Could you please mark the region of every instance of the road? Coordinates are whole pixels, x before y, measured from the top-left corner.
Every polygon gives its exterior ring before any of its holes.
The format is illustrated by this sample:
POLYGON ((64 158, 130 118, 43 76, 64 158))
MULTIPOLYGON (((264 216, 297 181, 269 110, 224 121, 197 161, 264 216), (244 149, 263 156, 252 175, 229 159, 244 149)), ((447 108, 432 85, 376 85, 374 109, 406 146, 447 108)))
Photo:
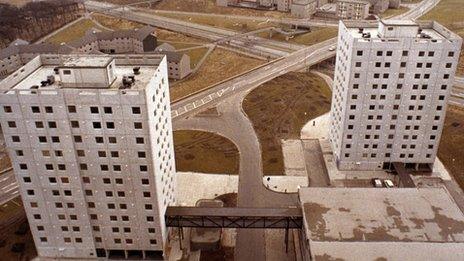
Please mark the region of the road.
POLYGON ((11 200, 19 195, 19 187, 15 179, 14 172, 11 168, 7 170, 0 173, 0 205, 2 205, 7 202, 11 200))
POLYGON ((172 111, 172 118, 185 117, 191 116, 205 107, 214 105, 222 101, 228 97, 240 91, 250 90, 264 83, 289 72, 309 67, 335 55, 335 51, 329 51, 330 48, 336 44, 336 39, 334 38, 295 52, 283 58, 281 58, 230 80, 216 85, 204 91, 173 103, 171 107, 172 111))
POLYGON ((230 46, 258 55, 265 57, 274 58, 285 56, 294 51, 305 48, 304 45, 295 44, 272 40, 255 36, 248 35, 243 39, 238 32, 210 26, 202 25, 156 15, 153 13, 145 13, 143 8, 127 7, 123 7, 107 3, 91 1, 86 1, 85 3, 87 10, 102 13, 113 16, 170 30, 179 32, 185 34, 208 39, 212 41, 216 41, 233 36, 238 36, 234 39, 227 42, 230 46))
POLYGON ((262 22, 265 23, 275 23, 295 26, 304 27, 338 27, 338 21, 325 20, 309 19, 288 18, 286 17, 279 18, 260 16, 253 16, 225 14, 204 13, 196 12, 190 12, 167 10, 156 10, 153 12, 161 15, 165 14, 182 15, 194 17, 206 17, 228 19, 245 20, 262 22))

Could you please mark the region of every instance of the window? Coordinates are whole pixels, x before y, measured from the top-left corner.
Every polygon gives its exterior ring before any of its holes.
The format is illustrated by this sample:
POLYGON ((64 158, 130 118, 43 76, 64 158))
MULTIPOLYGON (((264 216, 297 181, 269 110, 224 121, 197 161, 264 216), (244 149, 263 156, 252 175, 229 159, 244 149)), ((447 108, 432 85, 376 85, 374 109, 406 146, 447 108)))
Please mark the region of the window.
POLYGON ((381 51, 377 51, 377 56, 382 56, 383 54, 383 52, 381 51))
POLYGON ((103 137, 95 137, 96 144, 97 143, 99 143, 100 144, 104 142, 103 137))
POLYGON ((453 57, 454 56, 454 52, 449 52, 448 55, 448 57, 453 57))
POLYGON ((38 138, 40 143, 46 143, 47 141, 46 137, 44 136, 39 136, 38 138))
POLYGON ((106 122, 106 125, 107 129, 114 129, 115 127, 115 126, 114 122, 106 122))
POLYGON ((356 62, 355 65, 355 67, 361 67, 362 65, 362 63, 360 62, 356 62))
POLYGON ((113 112, 112 107, 104 107, 104 113, 107 114, 112 114, 113 112))
POLYGON ((68 107, 68 112, 71 113, 76 113, 77 111, 76 106, 71 105, 69 106, 68 107))
POLYGON ((106 157, 106 151, 98 151, 98 156, 101 157, 106 157))
POLYGON ((434 56, 434 52, 433 51, 429 51, 428 54, 429 57, 433 57, 434 56))
POLYGON ((357 51, 357 56, 362 56, 363 55, 363 51, 357 51))
POLYGON ((111 157, 116 158, 120 157, 119 156, 119 152, 117 151, 111 151, 111 157))
POLYGON ((387 51, 386 54, 386 56, 392 56, 393 52, 391 51, 387 51))
POLYGON ((12 142, 16 142, 14 143, 20 142, 20 137, 18 136, 12 136, 11 139, 12 137, 12 142))
POLYGON ((140 107, 132 107, 132 114, 140 114, 141 112, 140 107))
POLYGON ((140 165, 139 169, 140 169, 141 172, 146 172, 148 169, 149 168, 145 165, 140 165))
POLYGON ((51 128, 57 128, 57 126, 56 122, 52 121, 48 122, 48 127, 51 128))
POLYGON ((92 125, 93 123, 93 128, 96 129, 101 129, 101 122, 93 122, 92 125))
POLYGON ((66 75, 71 75, 71 70, 63 70, 63 74, 66 75))
POLYGON ((45 112, 48 113, 53 113, 53 107, 49 106, 45 106, 45 112))
POLYGON ((40 113, 40 108, 37 106, 33 106, 31 107, 32 113, 40 113))
POLYGON ((144 144, 144 138, 142 137, 136 137, 136 143, 139 144, 144 144))
POLYGON ((420 51, 418 55, 420 56, 418 57, 422 57, 425 56, 425 52, 424 51, 420 51))
POLYGON ((118 142, 117 141, 116 137, 109 137, 108 140, 110 144, 114 144, 118 142))
POLYGON ((3 106, 4 112, 7 113, 12 113, 12 109, 11 106, 3 106))
POLYGON ((76 152, 78 157, 85 157, 85 153, 84 150, 77 150, 76 152))
POLYGON ((87 164, 83 163, 82 163, 79 165, 81 171, 82 170, 87 170, 88 168, 87 164))
POLYGON ((113 165, 113 171, 117 172, 121 171, 121 165, 113 165))
POLYGON ((406 67, 406 62, 401 62, 400 67, 402 68, 406 67))
POLYGON ((134 128, 137 129, 142 129, 142 123, 140 122, 134 122, 134 128))
POLYGON ((27 170, 28 169, 27 165, 28 164, 23 163, 19 164, 20 169, 23 170, 27 170))
POLYGON ((74 128, 79 128, 79 122, 77 121, 71 121, 71 127, 74 128))
POLYGON ((44 128, 44 126, 43 122, 39 121, 36 121, 35 124, 36 128, 40 128, 38 129, 44 128))
POLYGON ((146 158, 146 152, 142 151, 139 151, 138 154, 138 158, 146 158))
POLYGON ((93 114, 98 114, 99 112, 99 111, 98 107, 96 107, 92 106, 91 108, 90 106, 90 112, 93 114))
POLYGON ((16 128, 16 123, 13 121, 8 121, 7 124, 8 122, 8 127, 12 128, 16 128))
POLYGON ((52 136, 51 139, 53 143, 60 143, 60 138, 57 136, 52 136))

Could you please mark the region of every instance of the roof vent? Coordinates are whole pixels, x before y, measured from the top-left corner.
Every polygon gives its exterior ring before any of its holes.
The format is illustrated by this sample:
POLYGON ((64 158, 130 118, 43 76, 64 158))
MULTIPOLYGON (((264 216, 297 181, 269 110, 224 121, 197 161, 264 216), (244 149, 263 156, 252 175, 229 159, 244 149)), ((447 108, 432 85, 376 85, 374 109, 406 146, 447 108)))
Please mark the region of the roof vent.
POLYGON ((122 80, 123 88, 129 88, 133 85, 135 81, 135 77, 133 76, 123 76, 122 80))
POLYGON ((140 73, 140 67, 135 67, 134 66, 133 71, 135 75, 139 75, 140 73))
POLYGON ((364 28, 358 28, 358 33, 362 34, 364 32, 364 28))
POLYGON ((37 89, 40 87, 38 85, 34 85, 30 87, 30 89, 34 89, 32 90, 37 89))
POLYGON ((59 69, 60 68, 56 67, 53 69, 55 74, 59 74, 59 69))
POLYGON ((47 76, 47 79, 48 85, 51 85, 55 83, 55 76, 51 75, 47 76))
POLYGON ((41 87, 44 87, 48 85, 48 81, 41 81, 41 87))

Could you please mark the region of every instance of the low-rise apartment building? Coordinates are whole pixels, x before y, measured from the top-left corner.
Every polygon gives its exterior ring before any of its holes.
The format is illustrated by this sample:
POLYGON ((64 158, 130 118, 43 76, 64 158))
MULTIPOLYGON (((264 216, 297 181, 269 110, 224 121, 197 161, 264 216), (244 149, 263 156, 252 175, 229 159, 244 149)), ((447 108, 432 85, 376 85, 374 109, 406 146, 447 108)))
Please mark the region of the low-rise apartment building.
MULTIPOLYGON (((90 30, 81 38, 68 43, 63 43, 60 45, 48 43, 32 44, 19 40, 14 42, 7 48, 0 50, 0 78, 3 78, 12 73, 27 63, 40 54, 63 54, 78 53, 97 54, 101 53, 110 54, 130 54, 153 53, 160 53, 156 50, 157 44, 157 39, 154 33, 154 27, 146 26, 139 29, 115 31, 111 32, 98 32, 95 30, 90 30)), ((182 79, 191 73, 190 58, 187 54, 177 54, 175 51, 169 54, 163 51, 162 53, 168 55, 169 63, 169 77, 173 79, 182 79)))
POLYGON ((367 18, 369 15, 370 3, 366 1, 360 0, 338 0, 336 4, 336 14, 338 18, 345 20, 361 20, 367 18))

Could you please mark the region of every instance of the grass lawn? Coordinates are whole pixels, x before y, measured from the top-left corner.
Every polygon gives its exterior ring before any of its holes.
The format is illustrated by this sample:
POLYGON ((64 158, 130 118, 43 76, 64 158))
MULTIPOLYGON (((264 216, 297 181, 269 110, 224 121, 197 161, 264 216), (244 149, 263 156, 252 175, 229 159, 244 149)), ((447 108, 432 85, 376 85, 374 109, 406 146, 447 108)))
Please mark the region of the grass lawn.
POLYGON ((281 139, 296 139, 300 138, 300 132, 302 128, 308 121, 330 111, 330 103, 331 93, 329 88, 323 79, 318 76, 311 73, 303 72, 291 72, 264 84, 252 91, 245 99, 243 103, 243 109, 249 117, 252 122, 261 144, 262 151, 264 175, 282 175, 284 171, 283 157, 281 143, 281 139))
POLYGON ((84 36, 87 31, 92 28, 96 28, 102 30, 103 30, 92 21, 88 19, 84 19, 76 23, 62 31, 59 32, 48 39, 45 41, 49 42, 59 44, 64 42, 67 43, 80 38, 84 36))
POLYGON ((138 23, 123 19, 117 18, 112 17, 100 14, 92 14, 92 17, 97 21, 104 26, 105 26, 114 30, 123 30, 130 29, 139 28, 143 27, 143 24, 138 23))
POLYGON ((277 24, 264 22, 245 19, 227 18, 225 19, 221 17, 206 16, 191 16, 183 14, 170 14, 158 13, 158 15, 194 23, 198 24, 227 29, 235 31, 241 31, 246 32, 268 27, 275 26, 277 24))
MULTIPOLYGON (((312 27, 310 32, 304 34, 298 35, 288 40, 288 42, 306 45, 312 45, 338 36, 338 28, 331 27, 323 28, 316 27, 312 27)), ((284 35, 275 33, 271 39, 280 41, 287 42, 284 35)), ((260 33, 259 36, 267 38, 268 34, 266 33, 260 33)))
POLYGON ((451 173, 463 190, 464 188, 464 157, 461 155, 464 155, 464 109, 453 106, 450 106, 447 112, 444 128, 439 148, 438 155, 446 167, 451 173))
MULTIPOLYGON (((424 20, 435 20, 437 21, 462 37, 464 37, 464 0, 441 0, 437 6, 419 19, 424 20)), ((461 52, 460 63, 458 67, 457 74, 464 75, 464 52, 461 52)))
POLYGON ((379 17, 384 18, 390 18, 390 17, 399 15, 404 13, 408 11, 410 9, 408 8, 403 6, 399 6, 401 7, 396 9, 391 8, 387 9, 384 13, 380 14, 379 17))
POLYGON ((205 173, 224 174, 238 174, 239 164, 239 153, 237 148, 231 141, 224 137, 213 133, 190 130, 183 130, 179 131, 174 131, 174 140, 177 171, 188 171, 205 173))
POLYGON ((170 89, 171 96, 171 100, 174 101, 185 96, 219 82, 228 78, 234 76, 265 63, 264 61, 253 58, 220 48, 216 48, 208 57, 203 65, 195 75, 193 75, 186 80, 178 83, 170 89))

